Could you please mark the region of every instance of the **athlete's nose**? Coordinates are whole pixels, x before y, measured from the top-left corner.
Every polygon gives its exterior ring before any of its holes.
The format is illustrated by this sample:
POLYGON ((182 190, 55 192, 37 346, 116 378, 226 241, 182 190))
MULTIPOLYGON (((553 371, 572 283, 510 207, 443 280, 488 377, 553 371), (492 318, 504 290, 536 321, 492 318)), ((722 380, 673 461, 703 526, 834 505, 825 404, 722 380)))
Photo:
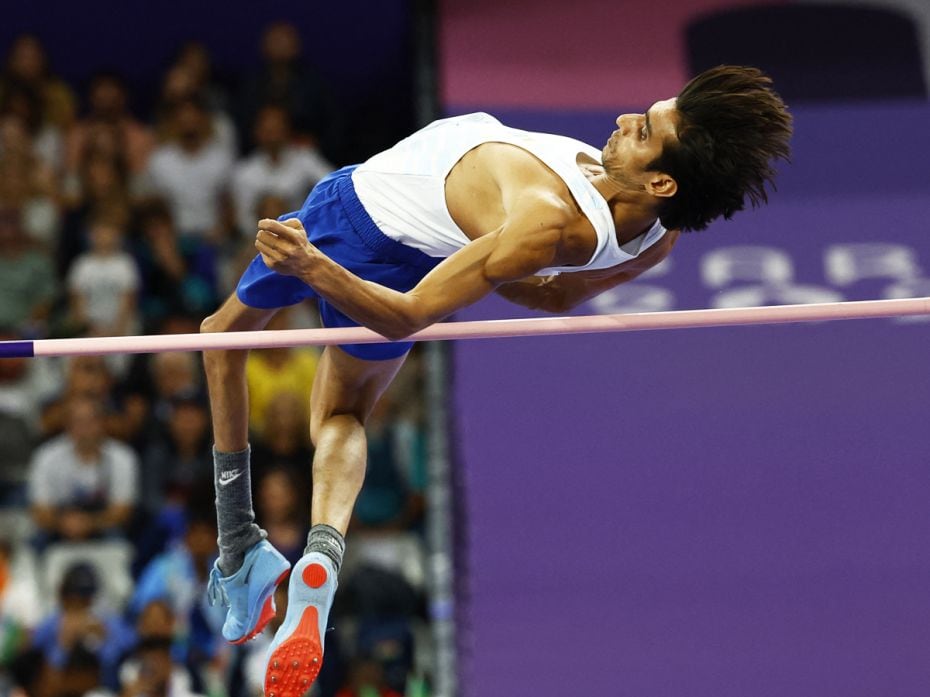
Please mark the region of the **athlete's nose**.
POLYGON ((621 134, 625 136, 629 131, 632 115, 628 114, 625 114, 620 116, 616 119, 616 123, 620 130, 621 134))

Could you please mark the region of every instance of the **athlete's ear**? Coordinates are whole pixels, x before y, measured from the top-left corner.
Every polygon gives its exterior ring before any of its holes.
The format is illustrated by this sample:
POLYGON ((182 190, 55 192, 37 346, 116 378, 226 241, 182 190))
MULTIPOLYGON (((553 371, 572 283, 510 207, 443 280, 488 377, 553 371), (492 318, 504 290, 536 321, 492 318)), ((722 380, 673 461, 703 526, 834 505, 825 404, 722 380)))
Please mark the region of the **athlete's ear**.
POLYGON ((677 192, 677 184, 676 180, 666 173, 658 172, 650 173, 650 178, 646 184, 646 190, 651 194, 658 197, 669 197, 674 196, 677 192))

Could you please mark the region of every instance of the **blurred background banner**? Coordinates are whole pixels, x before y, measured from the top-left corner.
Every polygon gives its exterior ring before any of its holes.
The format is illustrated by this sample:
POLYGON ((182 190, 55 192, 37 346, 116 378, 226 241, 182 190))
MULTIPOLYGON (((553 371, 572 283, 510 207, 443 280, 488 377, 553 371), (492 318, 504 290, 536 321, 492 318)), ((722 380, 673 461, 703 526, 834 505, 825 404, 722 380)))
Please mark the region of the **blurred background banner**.
MULTIPOLYGON (((464 503, 462 669, 463 694, 572 694, 729 696, 916 695, 930 691, 929 442, 923 424, 930 384, 925 368, 928 323, 907 320, 458 343, 453 351, 459 487, 464 503)), ((654 5, 632 2, 456 2, 442 2, 440 91, 447 114, 484 110, 517 127, 567 134, 600 147, 614 128, 615 117, 676 94, 691 75, 720 63, 754 64, 770 72, 796 117, 793 162, 783 166, 769 206, 684 236, 667 262, 642 278, 582 305, 579 314, 796 303, 926 295, 930 290, 930 182, 926 56, 930 9, 917 2, 845 4, 676 1, 654 5)), ((459 315, 466 319, 523 315, 523 311, 493 298, 459 315)))

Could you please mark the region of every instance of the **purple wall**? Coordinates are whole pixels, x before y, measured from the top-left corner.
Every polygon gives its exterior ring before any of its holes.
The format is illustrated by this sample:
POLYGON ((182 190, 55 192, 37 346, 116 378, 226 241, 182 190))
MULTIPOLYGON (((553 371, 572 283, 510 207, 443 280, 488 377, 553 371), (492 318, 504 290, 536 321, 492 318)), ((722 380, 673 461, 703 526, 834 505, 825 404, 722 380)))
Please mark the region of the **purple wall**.
MULTIPOLYGON (((928 323, 879 321, 459 343, 455 348, 455 402, 465 510, 467 582, 462 678, 467 695, 679 695, 719 697, 917 696, 930 693, 930 440, 926 436, 928 323)), ((929 106, 904 104, 844 109, 796 110, 795 164, 785 169, 771 206, 682 239, 667 270, 580 308, 581 313, 637 308, 666 309, 822 299, 854 299, 930 293, 923 269, 930 264, 929 106), (880 242, 891 247, 836 246, 880 242)), ((608 131, 586 116, 561 115, 566 131, 596 142, 608 131)), ((523 314, 496 299, 462 313, 462 319, 523 314)))

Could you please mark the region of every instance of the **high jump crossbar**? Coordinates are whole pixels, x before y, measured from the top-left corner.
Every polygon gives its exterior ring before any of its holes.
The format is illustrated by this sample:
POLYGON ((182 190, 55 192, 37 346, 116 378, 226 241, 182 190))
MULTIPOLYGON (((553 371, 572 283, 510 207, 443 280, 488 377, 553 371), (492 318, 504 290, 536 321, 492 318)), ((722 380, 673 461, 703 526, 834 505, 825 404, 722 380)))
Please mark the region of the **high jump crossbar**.
MULTIPOLYGON (((560 335, 788 323, 930 315, 930 297, 772 306, 558 317, 451 322, 435 324, 412 335, 404 341, 423 341, 560 335)), ((342 344, 383 343, 388 340, 371 330, 361 327, 260 331, 5 341, 0 342, 0 357, 39 357, 243 349, 342 344)))

